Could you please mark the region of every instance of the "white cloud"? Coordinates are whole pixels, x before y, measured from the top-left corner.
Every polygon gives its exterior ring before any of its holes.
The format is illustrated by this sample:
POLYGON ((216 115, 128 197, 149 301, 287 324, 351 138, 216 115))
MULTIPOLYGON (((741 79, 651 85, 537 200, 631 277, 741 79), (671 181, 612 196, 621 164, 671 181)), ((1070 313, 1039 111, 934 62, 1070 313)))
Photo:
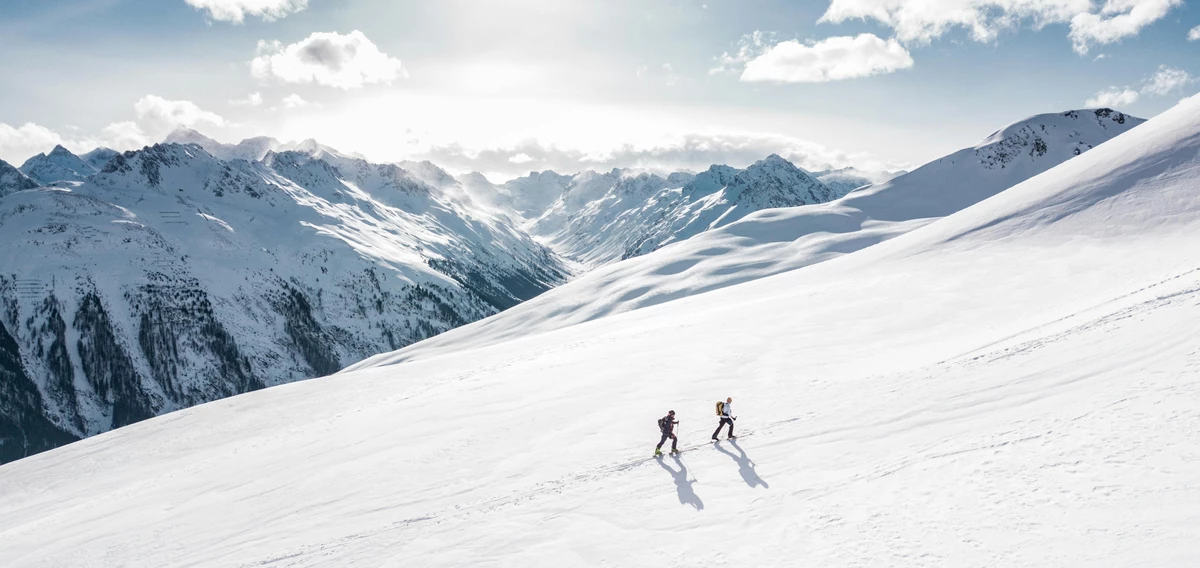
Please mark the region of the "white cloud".
POLYGON ((1092 98, 1087 100, 1085 104, 1088 108, 1115 107, 1124 107, 1135 103, 1139 100, 1140 96, 1138 92, 1129 88, 1111 87, 1098 93, 1092 98))
POLYGON ((1181 89, 1194 80, 1186 71, 1172 68, 1163 65, 1158 68, 1156 73, 1147 81, 1142 90, 1142 94, 1161 95, 1166 95, 1181 89))
POLYGON ((305 100, 298 94, 293 93, 282 100, 282 103, 285 108, 300 108, 309 105, 309 102, 305 100))
POLYGON ((1049 24, 1070 24, 1069 36, 1077 52, 1084 55, 1092 45, 1112 43, 1137 34, 1146 26, 1161 19, 1174 7, 1182 4, 1182 0, 1105 0, 1101 3, 1088 0, 832 0, 820 21, 838 23, 855 19, 873 19, 893 29, 900 40, 907 43, 928 43, 955 28, 965 28, 976 41, 985 42, 994 40, 1000 32, 1026 25, 1039 29, 1049 24))
POLYGON ((1087 53, 1090 45, 1114 43, 1127 37, 1136 36, 1142 28, 1161 19, 1174 7, 1182 4, 1182 0, 1107 0, 1098 13, 1088 12, 1076 14, 1071 20, 1071 30, 1069 35, 1077 52, 1081 54, 1087 53))
POLYGON ((222 126, 226 123, 222 117, 212 112, 204 110, 191 101, 165 99, 156 95, 147 95, 134 104, 135 113, 137 118, 136 125, 152 140, 158 140, 178 127, 192 127, 201 125, 222 126))
MULTIPOLYGON (((139 148, 153 143, 157 140, 151 140, 147 134, 133 121, 122 121, 110 124, 103 129, 100 143, 92 145, 93 148, 101 145, 119 150, 139 148)), ((81 150, 86 151, 92 148, 82 147, 81 150)))
POLYGON ((19 127, 14 127, 4 123, 0 123, 0 158, 18 167, 27 159, 41 152, 47 152, 56 145, 65 142, 61 136, 47 128, 33 123, 27 123, 19 127))
POLYGON ((515 164, 522 164, 534 161, 532 157, 525 153, 521 152, 512 156, 508 159, 509 162, 515 164))
POLYGON ((1190 30, 1187 37, 1189 41, 1200 41, 1200 26, 1196 26, 1190 30))
POLYGON ((230 104, 237 106, 260 106, 263 102, 263 98, 260 92, 253 92, 255 93, 250 93, 246 99, 241 99, 229 100, 230 104))
POLYGON ((742 72, 746 63, 756 58, 765 52, 776 43, 777 34, 773 32, 766 32, 757 30, 741 37, 738 42, 736 53, 723 52, 721 56, 716 57, 717 66, 709 70, 709 74, 742 72))
POLYGON ((791 40, 776 44, 745 64, 740 80, 751 82, 802 83, 824 82, 864 77, 911 68, 914 63, 910 54, 900 43, 893 39, 886 41, 872 34, 862 34, 856 37, 832 37, 810 45, 791 40))
POLYGON ((1139 101, 1142 96, 1165 96, 1182 89, 1187 85, 1195 81, 1186 71, 1169 67, 1165 65, 1160 65, 1156 72, 1149 78, 1145 80, 1140 90, 1136 90, 1130 86, 1120 87, 1110 87, 1098 93, 1084 104, 1090 107, 1114 107, 1131 105, 1139 101))
POLYGON ((256 16, 266 21, 272 21, 305 9, 307 5, 307 0, 185 0, 186 3, 194 8, 207 11, 210 18, 214 20, 242 23, 246 16, 256 16))
POLYGON ((344 35, 333 32, 318 32, 299 42, 285 46, 281 42, 260 40, 258 44, 258 56, 250 63, 252 75, 260 79, 274 79, 288 83, 315 83, 321 85, 346 89, 360 88, 366 84, 379 83, 389 84, 396 79, 408 76, 399 59, 390 57, 384 53, 360 31, 356 30, 344 35))

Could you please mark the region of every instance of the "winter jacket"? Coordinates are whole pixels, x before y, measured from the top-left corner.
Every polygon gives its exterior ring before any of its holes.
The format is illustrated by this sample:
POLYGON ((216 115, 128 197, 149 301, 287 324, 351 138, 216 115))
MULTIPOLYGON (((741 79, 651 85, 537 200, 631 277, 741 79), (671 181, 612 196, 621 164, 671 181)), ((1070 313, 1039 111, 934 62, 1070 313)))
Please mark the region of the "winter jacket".
POLYGON ((723 412, 722 417, 732 419, 732 403, 726 402, 723 406, 723 412))
POLYGON ((675 424, 679 422, 674 420, 674 417, 667 415, 660 419, 659 422, 660 428, 664 434, 669 434, 673 433, 673 429, 675 424))

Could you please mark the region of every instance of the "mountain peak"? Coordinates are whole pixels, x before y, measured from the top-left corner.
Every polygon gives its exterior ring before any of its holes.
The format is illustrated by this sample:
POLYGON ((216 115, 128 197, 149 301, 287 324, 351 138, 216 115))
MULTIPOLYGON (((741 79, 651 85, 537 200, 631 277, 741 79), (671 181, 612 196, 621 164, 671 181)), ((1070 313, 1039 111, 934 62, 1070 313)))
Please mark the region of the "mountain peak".
POLYGON ((26 161, 20 168, 24 174, 42 184, 49 184, 60 181, 80 181, 96 172, 96 168, 87 163, 60 144, 55 146, 48 154, 40 153, 26 161))
POLYGON ((208 137, 193 129, 184 126, 180 126, 166 136, 163 142, 169 144, 196 144, 203 147, 211 145, 220 145, 220 143, 213 139, 208 137))

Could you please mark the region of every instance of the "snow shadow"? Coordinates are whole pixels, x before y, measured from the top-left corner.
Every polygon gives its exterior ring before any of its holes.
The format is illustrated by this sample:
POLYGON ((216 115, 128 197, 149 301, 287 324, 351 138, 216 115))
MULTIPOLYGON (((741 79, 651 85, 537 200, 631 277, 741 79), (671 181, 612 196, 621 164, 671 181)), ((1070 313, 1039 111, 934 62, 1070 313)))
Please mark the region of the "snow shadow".
POLYGON ((675 483, 679 500, 681 504, 690 505, 697 510, 703 510, 704 505, 701 499, 694 491, 692 485, 697 481, 688 479, 689 476, 686 467, 678 456, 671 456, 679 467, 678 471, 667 465, 662 458, 656 459, 657 463, 666 471, 671 474, 675 483))
POLYGON ((767 482, 760 477, 756 472, 754 462, 750 459, 742 448, 737 444, 736 440, 728 440, 728 443, 738 450, 738 454, 728 451, 718 442, 715 446, 717 450, 733 459, 738 465, 740 474, 749 487, 754 488, 761 485, 764 488, 769 488, 767 482))

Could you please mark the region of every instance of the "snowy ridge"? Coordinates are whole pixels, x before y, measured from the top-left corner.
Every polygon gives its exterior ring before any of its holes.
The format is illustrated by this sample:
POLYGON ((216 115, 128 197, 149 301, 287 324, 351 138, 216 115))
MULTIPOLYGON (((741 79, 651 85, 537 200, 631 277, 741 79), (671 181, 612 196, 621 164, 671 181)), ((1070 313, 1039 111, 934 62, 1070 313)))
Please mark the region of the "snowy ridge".
POLYGON ((671 253, 653 254, 598 268, 531 302, 495 317, 433 339, 395 356, 400 361, 437 351, 444 345, 484 344, 505 337, 534 334, 663 303, 818 263, 883 242, 986 199, 1050 169, 1145 122, 1141 119, 1106 110, 1037 115, 1007 127, 977 146, 964 149, 885 182, 861 188, 836 201, 808 206, 765 210, 748 215, 740 221, 698 235, 670 247, 671 253), (1001 167, 993 167, 997 155, 1009 156, 1001 167))
MULTIPOLYGON (((271 388, 175 413, 0 467, 0 549, 11 566, 110 565, 386 565, 417 561, 424 566, 677 565, 964 566, 1116 565, 1191 566, 1200 555, 1196 439, 1200 427, 1200 192, 1200 98, 1193 98, 1131 131, 979 203, 880 244, 822 263, 641 310, 482 348, 448 344, 424 359, 271 388), (681 438, 696 449, 677 459, 652 460, 656 420, 668 407, 679 411, 681 438), (713 400, 734 396, 742 439, 707 447, 713 400)), ((646 256, 676 255, 678 245, 646 256)))
POLYGON ((719 164, 699 174, 676 173, 665 178, 652 174, 615 169, 604 174, 588 171, 572 177, 559 198, 527 226, 528 230, 565 256, 589 266, 595 266, 642 255, 674 242, 682 241, 704 232, 730 224, 758 210, 821 203, 835 199, 835 193, 819 181, 777 155, 772 155, 742 170, 719 164))
POLYGON ((0 426, 0 462, 160 414, 267 386, 331 373, 371 354, 394 349, 508 308, 561 282, 566 274, 560 259, 525 234, 447 197, 396 166, 328 155, 337 165, 304 152, 269 152, 262 161, 221 160, 196 145, 162 144, 112 157, 102 171, 66 188, 17 192, 0 199, 0 240, 6 243, 0 277, 0 353, 12 345, 4 371, 19 388, 20 396, 0 397, 0 414, 24 417, 9 430, 0 426))

